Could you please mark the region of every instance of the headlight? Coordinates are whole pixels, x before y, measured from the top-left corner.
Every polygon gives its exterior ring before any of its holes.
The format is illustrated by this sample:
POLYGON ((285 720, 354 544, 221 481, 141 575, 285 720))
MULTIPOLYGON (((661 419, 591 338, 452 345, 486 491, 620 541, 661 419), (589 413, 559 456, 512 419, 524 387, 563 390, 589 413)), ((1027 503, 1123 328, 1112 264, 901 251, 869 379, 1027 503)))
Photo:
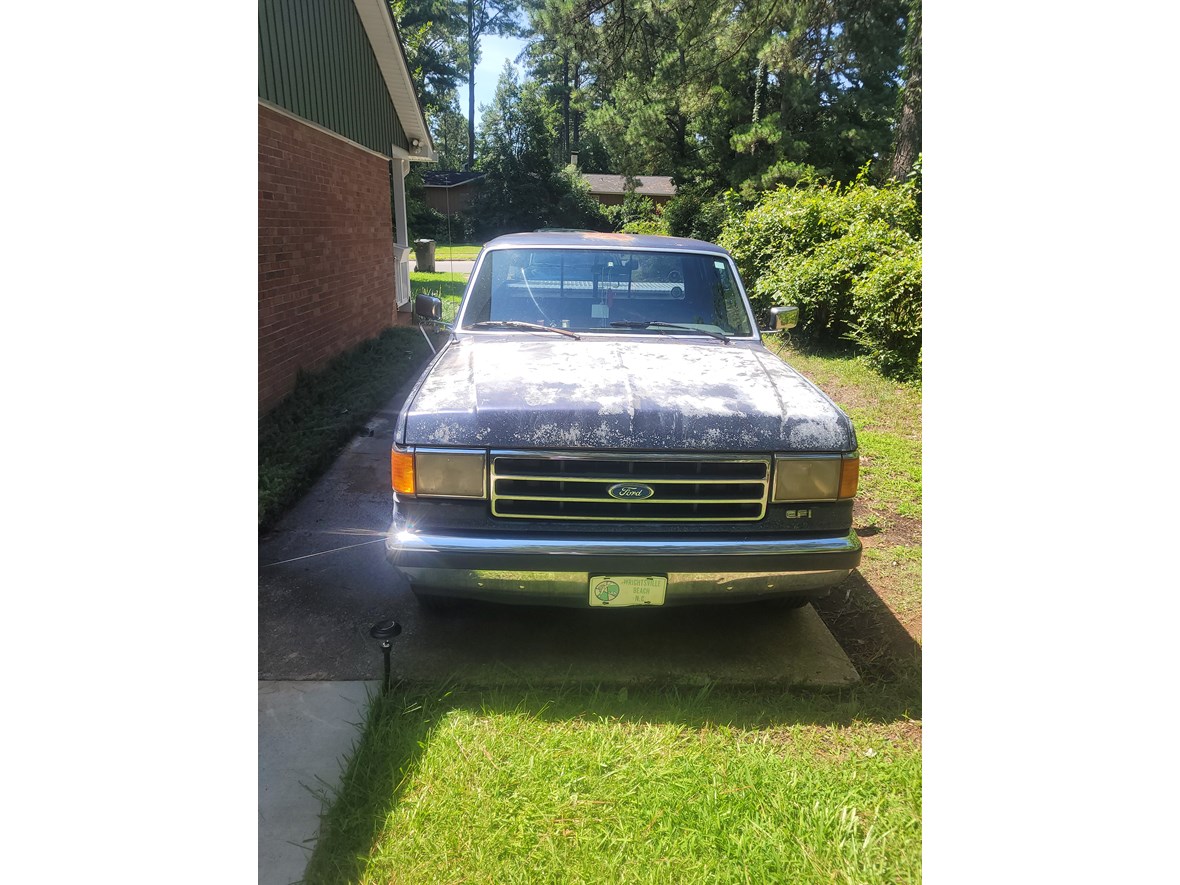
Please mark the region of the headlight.
POLYGON ((482 450, 418 449, 402 451, 394 448, 391 457, 391 472, 394 491, 408 495, 481 499, 485 497, 485 454, 482 450))
POLYGON ((775 475, 772 502, 834 501, 838 499, 854 497, 857 488, 859 461, 858 453, 810 456, 775 455, 775 475))

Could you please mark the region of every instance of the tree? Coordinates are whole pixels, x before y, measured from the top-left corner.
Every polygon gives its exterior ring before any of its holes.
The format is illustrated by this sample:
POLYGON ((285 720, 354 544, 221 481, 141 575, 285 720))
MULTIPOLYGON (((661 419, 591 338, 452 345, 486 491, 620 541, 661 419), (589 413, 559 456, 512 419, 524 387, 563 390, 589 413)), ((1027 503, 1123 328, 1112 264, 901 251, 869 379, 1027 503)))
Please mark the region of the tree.
POLYGON ((741 189, 749 200, 780 183, 792 184, 813 176, 849 181, 873 155, 887 156, 892 145, 903 44, 906 0, 740 0, 735 4, 711 4, 695 0, 528 0, 526 7, 531 27, 530 71, 545 82, 565 114, 563 95, 569 95, 570 140, 602 143, 610 159, 610 171, 626 174, 669 174, 682 182, 703 181, 741 189), (580 118, 585 124, 575 139, 572 133, 580 118))
MULTIPOLYGON (((528 26, 525 35, 530 41, 524 52, 530 77, 545 85, 548 97, 556 103, 560 114, 558 140, 555 150, 559 164, 567 161, 572 152, 581 152, 596 145, 582 145, 581 125, 587 109, 586 100, 593 83, 592 66, 586 54, 594 43, 583 5, 577 0, 523 0, 528 26)), ((584 167, 588 158, 583 154, 578 160, 584 167)))
POLYGON ((461 14, 462 7, 454 0, 389 0, 406 52, 407 62, 418 90, 422 105, 428 119, 448 106, 460 80, 468 66, 465 20, 461 14))
POLYGON ((900 181, 905 180, 921 152, 921 73, 922 61, 921 38, 921 0, 911 0, 908 14, 905 53, 906 79, 900 100, 901 107, 897 135, 892 159, 890 176, 900 181))
POLYGON ((517 19, 521 0, 465 0, 468 77, 468 133, 469 145, 466 169, 471 170, 475 164, 475 69, 480 59, 480 42, 485 35, 518 35, 524 32, 517 19))
POLYGON ((460 109, 457 91, 452 91, 446 97, 445 104, 436 110, 429 120, 431 127, 432 137, 438 156, 438 168, 444 170, 458 170, 466 163, 469 153, 467 121, 460 109))
POLYGON ((478 233, 488 236, 549 226, 574 227, 604 227, 605 221, 598 207, 572 171, 555 162, 553 149, 557 140, 558 114, 556 106, 546 98, 544 88, 534 80, 520 85, 511 63, 507 62, 498 82, 493 102, 484 109, 480 135, 479 170, 486 173, 476 197, 471 216, 478 233))

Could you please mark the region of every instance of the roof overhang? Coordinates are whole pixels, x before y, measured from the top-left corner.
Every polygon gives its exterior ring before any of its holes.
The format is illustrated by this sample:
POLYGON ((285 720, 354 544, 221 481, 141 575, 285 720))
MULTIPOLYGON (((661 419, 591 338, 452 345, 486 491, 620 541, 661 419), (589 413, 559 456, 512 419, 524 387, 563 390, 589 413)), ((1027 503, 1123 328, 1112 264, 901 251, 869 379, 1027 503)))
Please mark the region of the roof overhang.
POLYGON ((435 162, 437 158, 430 134, 405 57, 390 6, 385 0, 353 0, 399 119, 409 143, 408 159, 417 162, 435 162))

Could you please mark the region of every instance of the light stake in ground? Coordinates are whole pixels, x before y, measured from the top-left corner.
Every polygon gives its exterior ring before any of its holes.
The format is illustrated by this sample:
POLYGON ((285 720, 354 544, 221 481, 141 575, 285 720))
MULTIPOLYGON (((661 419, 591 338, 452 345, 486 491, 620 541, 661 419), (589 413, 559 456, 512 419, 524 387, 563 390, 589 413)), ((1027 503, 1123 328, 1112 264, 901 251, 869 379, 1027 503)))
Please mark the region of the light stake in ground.
POLYGON ((394 618, 378 622, 371 627, 370 632, 371 637, 380 641, 384 660, 384 669, 383 692, 389 692, 391 665, 390 661, 391 647, 391 639, 401 634, 402 627, 394 618))

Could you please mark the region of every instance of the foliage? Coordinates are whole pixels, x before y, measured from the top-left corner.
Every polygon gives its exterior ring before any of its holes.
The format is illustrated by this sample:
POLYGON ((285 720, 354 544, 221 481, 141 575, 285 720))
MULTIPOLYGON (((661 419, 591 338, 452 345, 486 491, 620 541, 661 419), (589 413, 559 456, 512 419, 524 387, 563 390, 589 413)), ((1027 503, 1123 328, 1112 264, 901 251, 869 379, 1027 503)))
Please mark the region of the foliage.
POLYGON ((558 167, 553 160, 553 147, 556 135, 556 111, 537 82, 519 85, 512 65, 506 62, 492 104, 486 108, 480 135, 480 170, 486 173, 469 214, 476 239, 487 239, 504 233, 548 227, 562 227, 604 229, 609 223, 573 168, 558 167))
POLYGON ((921 102, 922 78, 921 0, 910 0, 906 23, 905 66, 904 86, 899 96, 897 116, 899 120, 890 170, 890 176, 897 179, 904 179, 911 169, 915 159, 921 152, 921 102))
POLYGON ((676 195, 664 206, 663 215, 668 235, 693 238, 715 243, 730 216, 740 213, 741 204, 736 192, 730 190, 717 194, 709 184, 698 179, 690 183, 680 185, 676 195))
POLYGON ((532 40, 528 56, 530 73, 550 88, 563 109, 559 142, 575 146, 593 137, 605 147, 613 174, 671 174, 684 181, 700 174, 723 190, 729 186, 751 197, 780 183, 792 184, 817 175, 849 181, 866 160, 891 153, 906 30, 907 0, 752 0, 736 5, 701 4, 695 0, 605 0, 588 5, 566 0, 530 0, 526 4, 532 40))
POLYGON ((605 206, 605 213, 612 223, 615 230, 633 234, 661 235, 667 233, 666 226, 653 201, 648 197, 639 194, 633 189, 626 189, 623 203, 616 206, 605 206))
POLYGON ((921 326, 921 222, 917 181, 872 186, 864 173, 847 186, 814 183, 796 188, 782 187, 764 196, 752 210, 730 218, 718 241, 733 253, 757 311, 763 312, 777 304, 794 303, 801 308, 801 323, 794 336, 807 343, 830 343, 849 337, 864 346, 878 366, 902 377, 920 372, 921 326))
POLYGON ((604 231, 611 230, 611 221, 604 206, 592 196, 589 184, 583 179, 576 168, 570 165, 564 165, 557 172, 557 179, 553 185, 558 196, 554 214, 549 226, 604 231))
POLYGON ((427 118, 432 119, 441 111, 450 106, 458 83, 462 80, 468 61, 465 23, 462 4, 451 0, 390 0, 390 6, 395 17, 409 67, 427 118))
POLYGON ((855 338, 868 352, 871 362, 885 374, 900 377, 921 375, 921 338, 922 316, 921 309, 922 275, 921 242, 910 241, 894 252, 883 255, 875 265, 856 280, 852 290, 853 312, 852 332, 855 338))
POLYGON ((462 168, 466 162, 469 153, 467 123, 466 119, 460 111, 457 93, 452 92, 445 96, 444 104, 427 117, 431 127, 432 138, 438 157, 437 164, 434 168, 439 170, 456 171, 462 168))
POLYGON ((421 164, 412 164, 405 180, 406 210, 409 243, 421 238, 438 239, 446 229, 446 218, 426 203, 421 164))
MULTIPOLYGON (((624 175, 671 174, 680 182, 702 181, 701 206, 731 188, 750 203, 766 190, 823 179, 848 183, 868 161, 881 178, 920 144, 920 0, 745 0, 740 5, 705 4, 690 0, 484 0, 390 0, 445 168, 474 168, 482 145, 474 138, 474 74, 483 35, 524 34, 529 39, 523 57, 531 78, 554 110, 549 148, 555 167, 563 166, 576 151, 582 170, 624 175), (457 87, 466 79, 468 138, 460 136, 457 87)), ((715 217, 702 221, 701 228, 720 228, 715 217)), ((669 218, 669 229, 684 229, 684 223, 669 218)))
POLYGON ((464 168, 469 169, 475 168, 476 135, 475 130, 475 69, 481 58, 481 39, 488 35, 514 36, 524 32, 518 19, 521 0, 466 0, 462 2, 451 1, 451 6, 459 9, 465 23, 467 36, 468 129, 469 152, 464 168))

